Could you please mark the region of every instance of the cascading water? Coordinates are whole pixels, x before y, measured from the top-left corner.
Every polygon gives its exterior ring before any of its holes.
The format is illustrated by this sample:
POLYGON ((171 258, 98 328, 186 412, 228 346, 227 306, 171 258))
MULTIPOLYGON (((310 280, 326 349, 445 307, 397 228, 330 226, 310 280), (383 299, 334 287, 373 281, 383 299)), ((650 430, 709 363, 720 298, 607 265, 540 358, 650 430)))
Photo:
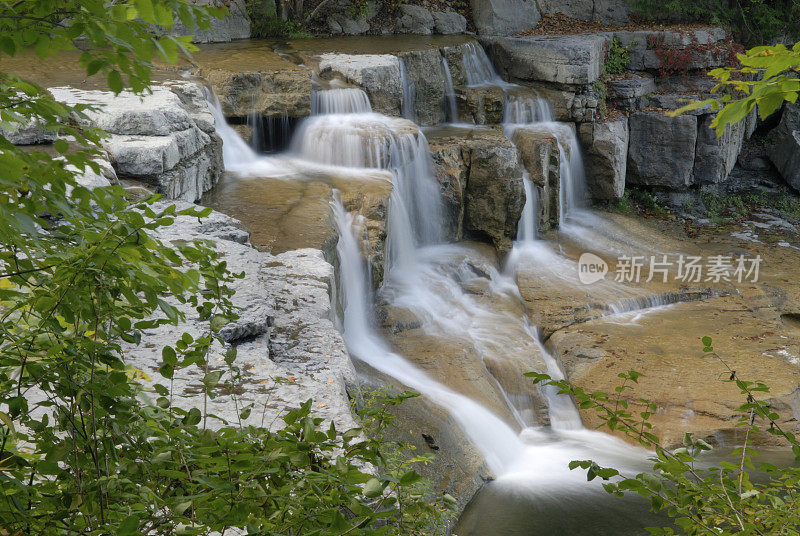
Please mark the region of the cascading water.
POLYGON ((458 122, 458 116, 455 93, 450 68, 446 58, 442 55, 442 66, 444 74, 445 88, 444 96, 446 121, 453 123, 458 122))
POLYGON ((401 113, 402 117, 413 121, 415 114, 414 109, 415 91, 413 82, 408 77, 405 61, 403 56, 399 56, 398 59, 399 63, 400 79, 402 90, 401 113))
POLYGON ((473 41, 465 45, 465 50, 462 56, 462 63, 465 79, 468 86, 473 86, 496 85, 503 86, 507 85, 499 76, 496 72, 493 65, 486 54, 483 48, 478 44, 473 41))
POLYGON ((343 114, 370 113, 372 110, 368 96, 362 89, 356 88, 341 88, 337 89, 320 90, 312 92, 311 115, 332 114, 343 114))
POLYGON ((416 390, 435 403, 447 409, 474 444, 484 456, 490 468, 500 475, 510 469, 524 450, 523 444, 516 433, 498 417, 467 397, 458 394, 431 379, 420 370, 398 355, 392 352, 370 324, 369 280, 367 266, 362 257, 358 241, 354 234, 353 219, 337 196, 332 203, 334 220, 339 236, 337 251, 340 265, 339 274, 339 296, 342 301, 343 317, 342 323, 344 337, 351 355, 379 371, 416 390))
POLYGON ((223 159, 226 170, 234 170, 240 167, 245 166, 254 162, 259 158, 256 153, 227 122, 222 111, 219 101, 215 94, 208 88, 204 86, 203 90, 211 113, 215 122, 215 128, 217 133, 223 141, 223 159))

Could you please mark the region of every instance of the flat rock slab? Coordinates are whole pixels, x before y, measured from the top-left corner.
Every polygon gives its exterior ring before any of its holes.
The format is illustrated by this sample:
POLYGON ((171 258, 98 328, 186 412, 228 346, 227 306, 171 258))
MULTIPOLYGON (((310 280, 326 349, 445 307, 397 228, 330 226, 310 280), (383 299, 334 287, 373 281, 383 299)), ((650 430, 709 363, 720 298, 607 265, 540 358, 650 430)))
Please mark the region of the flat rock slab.
MULTIPOLYGON (((713 337, 715 350, 742 379, 766 381, 772 393, 756 395, 761 399, 769 399, 784 421, 794 418, 794 411, 800 407, 800 370, 796 344, 785 336, 781 325, 756 316, 739 296, 731 294, 703 301, 679 304, 651 311, 635 320, 631 315, 602 318, 564 329, 553 334, 547 344, 560 356, 569 381, 589 392, 598 390, 612 393, 620 381, 616 374, 633 370, 644 373, 635 389, 622 394, 635 416, 644 409, 638 399, 643 398, 657 403, 658 409, 651 418, 654 433, 667 445, 678 445, 686 431, 694 432, 696 436, 720 442, 730 439, 740 413, 738 409, 745 401, 735 384, 726 381, 731 373, 720 362, 703 354, 700 339, 705 336, 713 337)), ((587 426, 593 427, 601 423, 593 410, 581 412, 587 426)))
POLYGON ((601 75, 606 39, 603 35, 585 35, 534 37, 486 37, 481 39, 490 57, 505 80, 532 82, 549 82, 574 85, 584 85, 593 83, 601 75))

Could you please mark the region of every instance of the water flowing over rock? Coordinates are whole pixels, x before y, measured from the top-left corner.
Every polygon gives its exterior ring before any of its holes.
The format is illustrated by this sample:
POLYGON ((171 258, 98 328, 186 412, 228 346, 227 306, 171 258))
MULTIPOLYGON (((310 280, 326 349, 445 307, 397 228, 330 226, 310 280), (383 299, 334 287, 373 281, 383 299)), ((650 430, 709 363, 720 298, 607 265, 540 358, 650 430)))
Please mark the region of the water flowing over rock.
POLYGON ((445 91, 445 76, 441 60, 441 56, 437 48, 428 50, 414 51, 403 54, 401 60, 405 67, 405 75, 412 89, 413 115, 411 119, 422 125, 432 125, 442 123, 445 119, 443 104, 445 91))
POLYGON ((99 105, 98 110, 87 113, 90 126, 101 128, 111 135, 102 142, 118 175, 123 178, 134 178, 150 184, 169 198, 195 201, 217 182, 222 172, 222 144, 214 129, 214 122, 197 86, 187 82, 174 82, 175 93, 167 87, 155 87, 152 94, 142 97, 125 92, 115 96, 112 92, 78 90, 71 88, 51 88, 50 91, 57 100, 70 104, 81 103, 99 105))
POLYGON ((328 114, 339 114, 370 113, 372 110, 368 96, 363 90, 355 88, 344 88, 315 91, 312 95, 311 115, 328 114))
POLYGON ((400 79, 400 60, 395 56, 388 54, 374 54, 352 55, 327 53, 322 55, 319 62, 319 71, 322 76, 340 76, 349 82, 357 85, 365 91, 369 98, 372 108, 376 112, 396 116, 401 115, 401 103, 403 99, 403 91, 400 79))

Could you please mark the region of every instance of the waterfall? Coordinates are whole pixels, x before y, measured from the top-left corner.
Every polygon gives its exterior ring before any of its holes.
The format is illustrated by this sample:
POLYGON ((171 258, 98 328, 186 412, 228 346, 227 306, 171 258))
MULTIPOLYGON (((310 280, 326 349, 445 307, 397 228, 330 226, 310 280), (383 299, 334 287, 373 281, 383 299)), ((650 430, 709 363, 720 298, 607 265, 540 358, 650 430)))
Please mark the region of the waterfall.
POLYGON ((553 114, 549 102, 537 96, 512 94, 507 96, 504 108, 503 123, 507 125, 512 124, 516 125, 534 123, 549 122, 553 122, 553 114))
POLYGON ((400 79, 402 90, 401 113, 402 117, 413 121, 415 116, 414 109, 415 90, 413 82, 410 81, 408 77, 404 58, 402 56, 398 56, 400 79))
POLYGON ((470 42, 465 45, 466 50, 462 56, 462 64, 467 86, 497 85, 504 86, 506 84, 495 71, 494 67, 480 44, 474 42, 470 42))
POLYGON ((264 117, 259 113, 252 113, 247 116, 246 125, 252 129, 251 139, 249 145, 254 152, 262 152, 266 144, 266 140, 264 140, 264 117))
POLYGON ((458 122, 458 116, 455 93, 450 69, 446 58, 442 55, 442 65, 444 73, 445 89, 444 100, 446 121, 453 123, 458 122))
POLYGON ((311 115, 332 114, 344 114, 367 113, 372 112, 371 104, 367 95, 362 89, 356 88, 341 88, 339 89, 333 89, 314 91, 312 93, 311 115))
POLYGON ((523 171, 523 180, 525 195, 525 202, 518 227, 517 234, 517 240, 524 243, 535 241, 538 233, 537 228, 537 222, 539 209, 538 200, 538 194, 527 170, 523 171))
POLYGON ((390 350, 370 322, 369 280, 367 266, 361 254, 358 241, 354 233, 353 218, 344 208, 340 199, 336 196, 332 204, 332 210, 339 237, 336 249, 339 262, 339 282, 338 289, 343 311, 343 335, 352 356, 422 394, 430 400, 446 409, 485 458, 490 468, 498 474, 506 473, 524 452, 524 446, 517 433, 497 416, 469 398, 459 394, 436 382, 412 364, 390 350))
POLYGON ((375 113, 369 114, 333 114, 310 117, 297 134, 294 147, 295 152, 305 159, 322 164, 361 168, 378 168, 390 170, 394 176, 394 192, 392 198, 392 206, 398 206, 397 210, 390 210, 390 227, 395 227, 402 224, 410 229, 407 233, 391 233, 388 246, 390 260, 398 258, 401 253, 409 253, 416 246, 436 244, 442 241, 441 219, 442 213, 439 191, 434 176, 428 143, 425 137, 414 124, 403 119, 391 118, 375 113), (402 211, 406 216, 399 216, 402 211))
POLYGON ((215 94, 208 87, 203 88, 205 94, 209 109, 215 121, 215 128, 223 143, 223 160, 226 170, 232 170, 242 166, 253 163, 259 158, 256 153, 227 122, 222 111, 219 101, 215 94))

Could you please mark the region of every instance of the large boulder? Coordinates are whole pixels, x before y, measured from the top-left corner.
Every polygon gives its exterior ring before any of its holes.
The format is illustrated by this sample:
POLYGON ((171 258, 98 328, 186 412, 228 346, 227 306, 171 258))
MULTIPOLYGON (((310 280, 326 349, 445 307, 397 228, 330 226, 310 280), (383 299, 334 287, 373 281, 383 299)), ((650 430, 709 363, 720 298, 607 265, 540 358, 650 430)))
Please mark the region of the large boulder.
POLYGON ((441 123, 445 120, 444 104, 445 90, 445 78, 441 55, 438 49, 428 49, 408 52, 403 54, 399 59, 404 63, 407 81, 411 85, 413 100, 413 120, 421 125, 433 125, 441 123))
POLYGON ((86 117, 78 120, 92 126, 101 128, 109 135, 102 143, 118 176, 122 178, 133 178, 149 184, 169 198, 196 201, 217 182, 222 173, 222 144, 214 129, 214 123, 201 92, 195 84, 184 82, 174 82, 171 87, 156 86, 150 95, 141 96, 126 92, 116 95, 110 92, 77 90, 72 88, 50 88, 51 92, 56 100, 70 104, 91 104, 98 108, 86 112, 86 117))
POLYGON ((627 165, 627 158, 629 138, 628 121, 626 116, 602 122, 581 124, 579 131, 580 137, 585 153, 584 161, 586 169, 587 181, 591 197, 598 200, 612 200, 621 198, 624 194, 627 165))
POLYGON ((235 40, 250 38, 250 24, 244 0, 227 0, 223 3, 219 0, 193 0, 193 4, 204 6, 219 7, 223 5, 228 8, 228 15, 221 19, 211 17, 210 30, 203 30, 195 28, 187 28, 178 18, 173 26, 172 31, 174 35, 193 35, 194 43, 205 43, 228 42, 235 40))
POLYGON ((31 145, 48 144, 52 143, 57 139, 58 135, 57 131, 45 128, 45 125, 39 119, 30 119, 24 123, 15 122, 4 124, 0 130, 0 134, 4 137, 11 143, 15 145, 31 145))
POLYGON ((513 35, 533 27, 537 25, 541 18, 536 2, 532 0, 471 0, 473 20, 479 34, 490 36, 504 36, 513 35))
POLYGON ((397 27, 400 32, 418 34, 423 34, 428 35, 433 33, 435 21, 430 11, 421 6, 406 4, 402 4, 399 8, 399 18, 397 23, 397 27))
POLYGON ((593 83, 601 75, 604 56, 605 37, 597 35, 575 35, 571 36, 543 37, 490 37, 481 39, 487 48, 487 52, 503 78, 507 80, 530 82, 548 82, 573 85, 585 85, 593 83))
POLYGON ((710 128, 715 115, 711 114, 701 116, 698 120, 698 132, 694 168, 694 183, 699 184, 716 184, 726 180, 733 169, 742 148, 746 126, 744 120, 728 126, 722 136, 718 137, 715 129, 710 128))
POLYGON ((359 35, 366 33, 370 30, 370 24, 366 17, 352 18, 345 14, 339 13, 330 16, 327 20, 329 29, 332 34, 359 35))
POLYGON ((434 20, 434 32, 438 34, 460 34, 466 32, 466 19, 458 13, 453 11, 433 11, 431 14, 434 20))
POLYGON ((786 182, 796 190, 800 191, 800 105, 794 104, 786 104, 783 111, 779 125, 769 135, 772 147, 768 154, 770 159, 786 182))
POLYGON ((449 208, 449 227, 463 229, 463 236, 490 240, 499 251, 508 251, 516 234, 517 226, 524 204, 523 165, 516 148, 502 131, 494 129, 479 129, 464 136, 436 138, 429 140, 436 172, 445 194, 445 208, 449 208))
POLYGON ((684 189, 692 183, 697 135, 697 117, 690 115, 670 117, 659 111, 651 112, 635 112, 629 119, 630 136, 627 166, 627 184, 663 187, 674 189, 684 189))
POLYGON ((376 54, 354 55, 327 53, 321 56, 319 60, 319 71, 321 76, 328 78, 339 77, 362 88, 368 95, 372 108, 376 112, 394 116, 400 116, 403 93, 400 77, 400 65, 398 57, 390 54, 376 54))
POLYGON ((538 205, 538 213, 535 226, 540 230, 546 230, 557 227, 559 223, 560 156, 560 149, 557 138, 552 132, 533 127, 523 127, 515 129, 511 137, 520 154, 521 158, 529 177, 537 191, 538 205))
POLYGON ((630 3, 626 0, 540 0, 539 7, 542 15, 551 15, 561 13, 576 19, 618 23, 627 22, 631 11, 630 3))
POLYGON ((503 118, 506 95, 502 87, 494 86, 482 86, 478 87, 466 86, 459 86, 454 89, 459 122, 482 124, 500 124, 503 118))

